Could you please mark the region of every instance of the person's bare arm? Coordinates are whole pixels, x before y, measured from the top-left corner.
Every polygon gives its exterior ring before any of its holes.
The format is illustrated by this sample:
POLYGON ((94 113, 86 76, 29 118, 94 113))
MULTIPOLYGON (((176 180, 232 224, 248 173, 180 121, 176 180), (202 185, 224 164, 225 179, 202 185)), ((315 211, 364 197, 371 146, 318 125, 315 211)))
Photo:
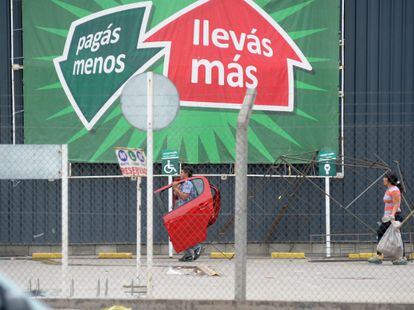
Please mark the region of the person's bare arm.
POLYGON ((392 217, 395 217, 395 215, 397 212, 400 206, 401 200, 401 194, 396 191, 395 191, 391 193, 393 200, 393 208, 391 214, 392 217))
POLYGON ((180 190, 178 186, 174 187, 173 186, 174 196, 175 194, 178 198, 179 199, 184 200, 188 198, 189 197, 189 193, 185 193, 181 191, 180 190))

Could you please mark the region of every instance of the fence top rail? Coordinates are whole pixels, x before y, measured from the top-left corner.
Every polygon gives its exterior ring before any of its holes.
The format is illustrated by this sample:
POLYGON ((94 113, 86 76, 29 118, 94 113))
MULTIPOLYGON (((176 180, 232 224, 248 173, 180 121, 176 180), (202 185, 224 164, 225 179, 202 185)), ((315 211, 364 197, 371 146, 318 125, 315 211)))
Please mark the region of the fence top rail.
MULTIPOLYGON (((70 175, 69 178, 72 179, 87 179, 110 178, 129 178, 122 175, 87 175, 83 176, 77 175, 70 175)), ((261 174, 247 174, 247 177, 252 177, 275 178, 305 178, 304 176, 298 175, 281 175, 261 174)), ((194 176, 217 177, 235 177, 235 174, 228 174, 224 173, 222 174, 193 174, 194 176)), ((327 178, 324 176, 306 176, 306 178, 323 179, 327 178)), ((169 177, 166 175, 158 174, 154 174, 154 177, 169 177)), ((343 176, 339 175, 340 176, 334 176, 330 178, 337 179, 343 179, 343 176)))

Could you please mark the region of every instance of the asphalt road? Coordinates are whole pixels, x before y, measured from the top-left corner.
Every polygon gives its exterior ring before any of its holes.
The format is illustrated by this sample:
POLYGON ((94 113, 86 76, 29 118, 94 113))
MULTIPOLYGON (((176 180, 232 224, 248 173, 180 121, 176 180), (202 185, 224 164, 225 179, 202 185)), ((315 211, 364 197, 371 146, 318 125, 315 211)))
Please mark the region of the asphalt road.
MULTIPOLYGON (((390 261, 380 265, 371 265, 364 261, 336 262, 311 262, 307 260, 279 260, 267 258, 250 258, 248 262, 247 298, 253 300, 358 302, 385 302, 414 303, 414 263, 403 266, 393 266, 390 261)), ((234 260, 212 259, 205 257, 191 263, 181 263, 174 259, 155 257, 153 269, 153 290, 148 297, 160 299, 234 299, 234 260), (213 271, 218 272, 215 276, 207 273, 213 271)), ((70 259, 66 289, 66 293, 73 297, 82 298, 106 297, 111 298, 145 298, 148 292, 146 288, 147 278, 144 258, 139 272, 135 265, 135 260, 99 260, 94 258, 70 259)), ((24 290, 46 297, 61 297, 62 290, 61 266, 59 260, 41 262, 28 259, 0 259, 0 273, 12 280, 24 290)))

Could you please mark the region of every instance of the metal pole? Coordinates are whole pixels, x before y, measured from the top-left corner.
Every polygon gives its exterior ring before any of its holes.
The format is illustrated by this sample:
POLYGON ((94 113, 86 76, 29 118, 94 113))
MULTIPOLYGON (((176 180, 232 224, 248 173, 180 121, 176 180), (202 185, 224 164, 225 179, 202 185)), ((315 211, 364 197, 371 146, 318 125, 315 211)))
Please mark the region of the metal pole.
MULTIPOLYGON (((171 212, 173 207, 173 197, 172 188, 169 188, 168 193, 168 212, 171 212)), ((169 242, 168 243, 168 254, 171 259, 173 256, 173 249, 171 241, 169 237, 168 238, 169 242)), ((173 179, 171 175, 169 175, 168 178, 168 184, 171 184, 173 179)))
POLYGON ((325 200, 325 213, 326 233, 326 256, 329 257, 331 256, 331 250, 330 229, 330 179, 329 177, 325 177, 325 193, 326 191, 325 200))
POLYGON ((401 223, 400 227, 402 227, 414 214, 414 210, 412 211, 411 211, 401 223))
POLYGON ((236 301, 246 301, 246 280, 247 248, 247 168, 248 146, 248 139, 247 135, 248 131, 248 125, 256 94, 256 89, 248 89, 242 106, 240 110, 237 122, 236 145, 236 154, 235 171, 236 175, 235 182, 235 265, 235 297, 236 301))
MULTIPOLYGON (((361 219, 353 213, 347 209, 338 201, 334 198, 330 196, 330 199, 340 207, 346 211, 357 220, 373 232, 376 233, 376 230, 371 227, 361 219)), ((316 184, 309 178, 294 166, 282 159, 286 164, 303 177, 307 179, 310 183, 320 191, 326 194, 322 188, 321 188, 316 184)))
POLYGON ((12 90, 11 88, 12 98, 12 143, 15 144, 16 142, 16 136, 15 113, 16 108, 15 105, 15 84, 14 63, 14 9, 13 4, 14 0, 11 0, 10 3, 10 33, 11 47, 10 45, 11 52, 10 50, 11 58, 10 62, 11 74, 11 80, 12 86, 11 84, 12 90))
POLYGON ((345 169, 344 164, 344 157, 345 153, 344 148, 345 147, 344 140, 344 95, 345 97, 344 90, 344 82, 345 74, 344 76, 345 58, 344 56, 345 52, 345 34, 344 36, 345 30, 345 6, 344 4, 345 0, 342 0, 341 7, 341 42, 341 67, 342 65, 341 74, 341 128, 341 151, 342 173, 342 177, 344 177, 344 173, 345 169))
POLYGON ((137 197, 136 210, 137 214, 136 219, 136 258, 137 278, 139 275, 141 263, 141 177, 137 177, 136 191, 137 197))
POLYGON ((65 297, 69 296, 68 289, 67 275, 68 267, 68 245, 69 239, 68 222, 69 218, 68 205, 68 145, 62 145, 61 152, 62 159, 61 170, 61 192, 62 214, 62 295, 65 297))
POLYGON ((385 172, 373 182, 362 192, 353 200, 344 208, 347 209, 364 194, 372 187, 377 184, 377 182, 383 178, 387 172, 385 172))
POLYGON ((148 71, 147 76, 147 295, 151 297, 152 291, 152 275, 153 253, 153 73, 148 71))
POLYGON ((405 194, 402 195, 402 198, 404 202, 410 211, 412 211, 412 209, 410 205, 410 203, 407 199, 406 194, 407 191, 408 189, 405 184, 403 175, 401 169, 399 161, 395 161, 395 162, 397 165, 398 172, 400 176, 400 178, 401 184, 405 192, 405 194))

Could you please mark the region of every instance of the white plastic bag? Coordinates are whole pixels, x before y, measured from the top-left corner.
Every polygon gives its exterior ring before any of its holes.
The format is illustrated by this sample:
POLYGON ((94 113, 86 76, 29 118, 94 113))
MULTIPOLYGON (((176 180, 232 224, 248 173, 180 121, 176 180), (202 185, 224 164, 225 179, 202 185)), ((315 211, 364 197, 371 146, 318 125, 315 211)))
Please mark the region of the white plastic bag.
POLYGON ((401 225, 401 223, 397 221, 392 221, 391 225, 390 225, 381 239, 377 246, 377 251, 381 253, 386 257, 395 258, 399 258, 403 256, 403 243, 401 235, 399 228, 401 225))

